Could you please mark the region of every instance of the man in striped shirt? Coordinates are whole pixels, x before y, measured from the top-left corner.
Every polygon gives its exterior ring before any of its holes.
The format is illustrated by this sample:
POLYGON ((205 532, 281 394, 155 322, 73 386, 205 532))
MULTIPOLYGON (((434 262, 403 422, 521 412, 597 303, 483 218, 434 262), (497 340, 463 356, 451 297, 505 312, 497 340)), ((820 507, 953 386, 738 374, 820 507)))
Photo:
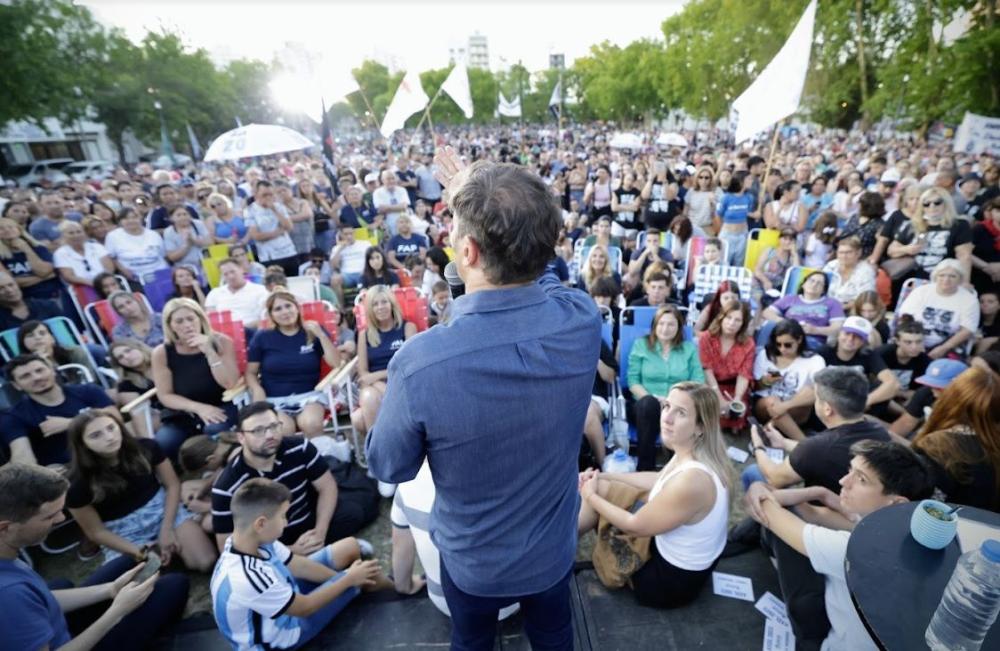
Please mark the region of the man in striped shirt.
POLYGON ((360 529, 359 516, 351 511, 351 505, 345 505, 345 509, 338 510, 338 488, 326 462, 315 447, 302 437, 282 437, 280 421, 272 405, 266 402, 257 402, 244 407, 238 415, 238 439, 242 447, 241 452, 228 462, 212 487, 213 528, 221 552, 228 536, 234 531, 231 503, 234 493, 246 481, 253 478, 272 479, 285 485, 291 492, 287 526, 280 538, 294 553, 308 555, 328 544, 360 529))
POLYGON ((211 586, 214 616, 221 632, 236 650, 297 648, 315 636, 358 594, 360 588, 379 587, 386 582, 380 575, 377 561, 361 561, 358 545, 352 538, 322 548, 308 557, 295 554, 278 540, 286 524, 292 493, 285 485, 271 480, 257 478, 243 482, 233 497, 231 507, 235 531, 227 540, 212 577, 211 586))

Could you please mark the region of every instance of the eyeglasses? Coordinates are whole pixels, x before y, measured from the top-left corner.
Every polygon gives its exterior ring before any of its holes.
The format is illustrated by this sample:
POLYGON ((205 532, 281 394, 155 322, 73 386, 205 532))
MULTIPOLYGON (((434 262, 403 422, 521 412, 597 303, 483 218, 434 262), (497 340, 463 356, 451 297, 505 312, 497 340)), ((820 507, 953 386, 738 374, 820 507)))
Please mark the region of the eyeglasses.
POLYGON ((794 349, 798 344, 798 342, 787 342, 776 341, 777 348, 786 349, 794 349))
POLYGON ((279 431, 281 427, 280 421, 276 421, 268 425, 261 426, 248 430, 242 430, 244 434, 249 434, 255 437, 259 437, 269 433, 275 433, 279 431))
POLYGON ((923 207, 926 208, 933 206, 941 206, 945 202, 941 199, 937 199, 935 200, 922 202, 923 207))

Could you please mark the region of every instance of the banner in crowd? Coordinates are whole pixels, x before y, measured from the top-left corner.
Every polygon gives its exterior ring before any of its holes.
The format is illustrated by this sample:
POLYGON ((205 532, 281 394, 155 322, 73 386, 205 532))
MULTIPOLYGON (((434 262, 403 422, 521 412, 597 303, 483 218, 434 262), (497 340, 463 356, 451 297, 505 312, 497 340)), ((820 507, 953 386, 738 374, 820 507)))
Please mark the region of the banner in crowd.
POLYGON ((441 90, 448 94, 460 108, 467 119, 473 118, 473 105, 467 68, 464 63, 458 62, 454 67, 442 85, 441 90))
POLYGON ((740 144, 798 110, 809 64, 816 10, 816 0, 812 0, 783 46, 753 83, 732 104, 731 118, 735 123, 735 142, 740 144))
POLYGON ((423 89, 418 72, 410 69, 404 76, 388 108, 380 128, 383 137, 388 138, 396 131, 402 128, 409 117, 425 108, 429 102, 429 98, 423 89))
POLYGON ((979 154, 985 152, 995 156, 1000 155, 1000 117, 992 117, 966 112, 962 122, 956 132, 954 142, 954 151, 969 154, 979 154))
POLYGON ((521 117, 521 104, 520 97, 515 97, 513 101, 508 101, 500 91, 498 98, 498 106, 497 111, 501 116, 508 117, 521 117))
POLYGON ((557 82, 551 94, 548 107, 554 118, 558 120, 559 119, 562 105, 561 84, 562 82, 560 78, 557 82))

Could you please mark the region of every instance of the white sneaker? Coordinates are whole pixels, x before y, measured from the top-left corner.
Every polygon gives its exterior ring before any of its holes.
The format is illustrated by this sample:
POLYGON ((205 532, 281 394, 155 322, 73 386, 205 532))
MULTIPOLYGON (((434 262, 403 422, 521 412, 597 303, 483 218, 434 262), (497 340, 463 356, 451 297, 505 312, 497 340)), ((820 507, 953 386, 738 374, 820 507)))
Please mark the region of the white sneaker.
POLYGON ((389 483, 378 480, 378 491, 382 497, 387 498, 392 498, 396 490, 396 484, 389 483))

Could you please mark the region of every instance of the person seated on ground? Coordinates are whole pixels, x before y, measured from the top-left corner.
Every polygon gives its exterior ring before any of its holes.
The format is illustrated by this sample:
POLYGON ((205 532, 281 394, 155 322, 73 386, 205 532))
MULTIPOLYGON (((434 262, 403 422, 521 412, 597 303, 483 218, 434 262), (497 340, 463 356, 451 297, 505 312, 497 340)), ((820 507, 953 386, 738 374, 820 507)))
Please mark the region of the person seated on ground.
MULTIPOLYGON (((115 400, 120 409, 154 387, 152 368, 152 349, 141 341, 130 339, 122 339, 112 342, 108 351, 109 360, 119 379, 115 388, 115 400)), ((152 438, 159 423, 159 410, 163 407, 155 397, 151 401, 150 407, 153 411, 152 423, 154 431, 147 431, 147 421, 144 417, 132 418, 130 424, 133 431, 138 438, 152 438)))
POLYGON ((796 321, 785 318, 771 330, 766 346, 757 353, 754 364, 754 378, 756 382, 754 413, 762 422, 773 421, 774 426, 785 436, 800 441, 806 437, 801 427, 811 417, 814 400, 812 384, 814 374, 826 366, 823 357, 813 353, 807 349, 803 327, 796 321))
POLYGON ((142 562, 155 543, 164 565, 170 565, 176 553, 188 569, 206 573, 214 564, 217 555, 209 539, 187 510, 180 507, 180 483, 170 462, 154 439, 136 439, 126 432, 119 418, 99 411, 89 411, 76 416, 69 426, 68 436, 72 454, 70 473, 71 484, 66 499, 66 506, 87 538, 104 548, 104 562, 110 562, 122 554, 142 562))
POLYGON ((726 456, 724 439, 718 426, 720 410, 717 392, 699 383, 683 382, 674 386, 667 395, 659 420, 661 443, 674 453, 671 460, 660 472, 610 473, 588 470, 580 474, 581 503, 578 526, 580 534, 597 527, 601 518, 629 536, 652 536, 649 546, 649 560, 630 577, 631 588, 641 604, 662 608, 681 607, 693 601, 709 578, 726 543, 726 531, 730 497, 734 482, 730 463, 726 456), (616 503, 623 489, 638 496, 638 500, 628 504, 616 503))
POLYGON ((634 300, 630 305, 636 307, 643 306, 662 307, 676 302, 671 296, 673 286, 671 277, 666 269, 662 272, 653 270, 650 266, 650 272, 643 279, 643 283, 644 295, 634 300))
MULTIPOLYGON (((429 464, 426 459, 414 479, 400 484, 395 494, 390 513, 390 520, 392 524, 392 552, 391 557, 394 587, 398 593, 406 595, 417 594, 427 585, 427 595, 433 605, 446 616, 451 616, 441 585, 441 564, 439 550, 431 538, 429 523, 430 515, 436 496, 436 490, 429 464), (425 576, 414 574, 414 565, 418 557, 425 576)), ((505 619, 519 610, 519 604, 512 604, 499 611, 498 620, 505 619)))
POLYGON ((386 285, 394 288, 400 285, 399 275, 394 271, 390 270, 386 265, 385 257, 382 252, 378 247, 373 246, 368 248, 365 254, 365 263, 364 270, 361 277, 361 287, 368 288, 378 285, 386 285))
POLYGON ((12 463, 0 468, 0 591, 4 596, 4 608, 0 609, 0 624, 6 649, 96 649, 104 651, 149 647, 181 619, 188 598, 189 580, 185 574, 177 573, 162 576, 157 572, 141 583, 132 581, 143 566, 126 555, 104 565, 84 580, 78 589, 65 579, 47 582, 18 557, 28 548, 42 543, 54 527, 65 520, 63 509, 69 482, 57 472, 43 467, 12 463))
POLYGON ((219 311, 231 311, 233 321, 242 321, 244 328, 255 329, 263 311, 268 292, 263 285, 248 281, 240 264, 230 257, 219 262, 222 284, 210 291, 205 300, 205 308, 206 312, 219 311))
POLYGON ((872 325, 872 331, 867 344, 874 349, 880 347, 891 339, 890 325, 885 319, 886 307, 877 292, 873 291, 861 292, 851 305, 848 311, 850 316, 865 318, 872 325))
POLYGON ((230 433, 222 433, 217 439, 206 435, 197 435, 184 441, 178 454, 178 465, 185 475, 197 475, 196 478, 186 480, 181 483, 181 503, 196 516, 193 518, 199 521, 202 529, 210 534, 214 534, 211 509, 211 490, 227 461, 232 455, 237 446, 230 439, 230 434, 235 441, 235 435, 230 433))
POLYGON ((1000 376, 991 371, 980 368, 970 368, 959 375, 942 391, 926 423, 913 441, 913 448, 929 461, 935 485, 943 495, 941 499, 948 502, 972 506, 1000 513, 1000 376))
POLYGON ((33 298, 27 298, 13 276, 5 270, 0 270, 0 331, 16 328, 28 321, 34 320, 41 321, 46 319, 63 315, 63 309, 59 301, 53 299, 33 298))
POLYGON ((413 232, 413 225, 410 216, 402 213, 396 222, 397 233, 386 242, 386 249, 387 266, 396 270, 404 270, 406 262, 412 255, 422 260, 427 253, 429 246, 427 239, 424 235, 413 232))
POLYGON ((165 246, 160 233, 145 226, 141 215, 133 207, 124 207, 116 217, 117 228, 107 234, 104 244, 109 256, 114 260, 117 272, 137 287, 141 280, 159 270, 168 268, 165 246))
MULTIPOLYGON (((980 317, 979 330, 976 334, 976 341, 975 352, 979 353, 988 350, 1000 341, 1000 319, 997 318, 1000 313, 1000 287, 983 288, 979 293, 980 317)), ((996 212, 1000 213, 1000 207, 996 212)))
POLYGON ((228 257, 234 260, 239 264, 244 276, 249 282, 259 284, 263 282, 263 278, 266 272, 266 267, 259 262, 251 260, 247 246, 242 244, 230 246, 227 251, 228 257))
POLYGON ((906 442, 911 439, 931 412, 934 405, 941 393, 951 382, 969 367, 959 360, 941 359, 931 361, 923 375, 917 377, 915 382, 918 386, 903 407, 903 411, 889 427, 889 431, 898 442, 906 442))
POLYGON ((164 342, 163 322, 160 314, 150 312, 145 301, 141 300, 130 292, 118 290, 109 297, 108 304, 121 319, 112 329, 111 337, 115 339, 124 338, 136 339, 151 347, 156 346, 164 342))
POLYGON ((601 245, 595 245, 590 248, 580 271, 577 287, 584 291, 589 291, 591 286, 600 278, 604 277, 611 278, 616 284, 621 285, 621 276, 611 265, 608 249, 601 245))
POLYGON ((344 288, 355 288, 360 285, 365 266, 367 252, 372 242, 355 240, 355 231, 351 228, 344 228, 337 232, 337 244, 330 253, 330 265, 333 272, 331 278, 331 286, 338 296, 340 305, 344 305, 344 288))
POLYGON ((335 342, 322 326, 314 321, 304 321, 296 297, 288 291, 279 289, 271 294, 266 301, 266 313, 273 327, 257 330, 249 345, 247 365, 244 376, 252 401, 269 401, 276 409, 283 424, 283 434, 290 435, 300 432, 309 439, 323 433, 325 411, 328 406, 327 393, 315 388, 322 378, 320 365, 324 361, 331 370, 340 366, 340 356, 335 342))
POLYGON ((171 275, 171 282, 174 290, 168 298, 188 298, 195 301, 200 305, 204 306, 206 295, 199 279, 197 269, 191 266, 180 264, 173 267, 171 275))
POLYGON ((357 373, 359 385, 361 389, 357 407, 351 414, 352 423, 359 435, 362 449, 367 435, 376 419, 386 387, 387 370, 390 360, 406 340, 417 334, 416 325, 404 320, 402 311, 391 289, 382 284, 366 290, 363 303, 366 322, 364 330, 359 329, 357 373))
POLYGON ((213 612, 220 630, 235 650, 265 646, 270 649, 300 648, 324 629, 362 589, 373 590, 393 585, 381 576, 377 560, 361 561, 361 549, 352 537, 319 548, 309 556, 290 549, 279 540, 284 525, 291 517, 293 493, 283 484, 261 478, 254 478, 243 483, 233 496, 231 507, 234 526, 232 535, 226 537, 220 558, 211 581, 213 612))
POLYGON ((840 481, 839 496, 823 487, 775 490, 760 482, 752 484, 745 497, 749 512, 775 539, 775 556, 785 602, 797 644, 808 644, 808 648, 839 649, 876 649, 851 600, 845 578, 845 559, 851 531, 860 519, 883 507, 929 497, 933 486, 926 465, 910 450, 897 442, 861 441, 851 447, 850 469, 840 481), (785 580, 801 582, 804 573, 810 570, 823 578, 819 592, 797 593, 785 590, 785 580), (820 502, 824 506, 815 506, 811 502, 820 502))
POLYGON ((630 402, 631 421, 636 426, 638 439, 637 466, 638 471, 654 470, 656 455, 655 445, 661 408, 661 401, 675 384, 686 381, 705 382, 705 376, 694 343, 685 340, 683 328, 683 317, 679 309, 671 304, 658 308, 653 318, 649 333, 644 337, 636 338, 628 354, 628 385, 632 398, 630 402))
POLYGON ((60 385, 52 365, 38 355, 22 354, 12 359, 5 367, 5 375, 13 387, 24 394, 4 415, 2 431, 4 442, 9 447, 12 461, 42 465, 69 464, 70 452, 66 432, 72 418, 82 411, 91 409, 117 413, 112 400, 97 384, 60 385))
POLYGON ((973 337, 979 326, 979 305, 975 295, 961 287, 966 278, 961 262, 952 258, 946 258, 935 266, 931 275, 931 282, 916 288, 904 299, 898 309, 899 315, 909 315, 923 323, 925 334, 925 346, 931 360, 953 355, 965 357, 964 347, 973 337))
POLYGON ((899 402, 890 405, 894 414, 899 414, 901 409, 900 405, 911 398, 920 385, 915 382, 917 378, 924 374, 928 365, 931 361, 924 350, 924 333, 922 324, 908 315, 901 318, 896 329, 895 342, 885 344, 875 349, 875 353, 880 357, 885 365, 896 377, 899 384, 899 389, 894 399, 899 402))
POLYGON ((163 237, 167 260, 173 265, 186 264, 200 269, 204 249, 214 243, 214 238, 202 221, 191 217, 184 205, 174 209, 171 213, 171 224, 164 230, 163 237))
POLYGON ((449 285, 444 281, 439 281, 433 286, 428 303, 429 313, 429 325, 444 324, 450 319, 453 302, 449 285))
POLYGON ((854 367, 836 366, 822 369, 813 376, 815 414, 827 429, 800 442, 786 438, 771 425, 765 426, 762 433, 757 427, 750 430, 755 465, 750 465, 742 473, 744 488, 755 481, 765 481, 770 485, 780 489, 803 481, 807 487, 818 485, 833 490, 837 488, 839 479, 848 470, 850 458, 849 449, 853 443, 866 439, 889 441, 891 436, 882 425, 865 418, 864 409, 868 394, 868 381, 860 370, 854 367), (782 463, 776 463, 768 455, 765 445, 783 450, 786 455, 782 463))
POLYGON ((78 346, 62 346, 56 340, 49 325, 40 321, 27 321, 18 329, 17 336, 18 349, 21 353, 37 355, 56 367, 68 364, 73 364, 83 366, 93 375, 92 382, 99 382, 96 376, 97 370, 92 364, 90 358, 85 349, 78 346))
POLYGON ((888 413, 887 404, 898 393, 900 386, 898 379, 885 364, 880 356, 866 346, 873 331, 871 324, 863 317, 851 316, 844 320, 834 346, 824 345, 819 352, 828 367, 841 366, 859 368, 867 378, 872 388, 868 395, 865 411, 884 416, 888 413))
POLYGON ((698 340, 699 359, 704 370, 706 384, 717 392, 722 406, 720 426, 737 433, 744 429, 748 412, 749 390, 753 380, 753 368, 756 349, 754 340, 749 331, 751 318, 749 306, 740 300, 726 308, 721 309, 706 331, 701 334, 698 340), (743 408, 733 411, 733 403, 739 403, 743 408))
POLYGON ((734 280, 723 280, 714 293, 707 297, 698 315, 694 328, 694 333, 699 334, 705 331, 722 310, 741 302, 741 297, 738 285, 734 280))
POLYGON ((152 370, 158 399, 166 409, 160 427, 156 433, 156 439, 167 456, 173 459, 185 439, 199 433, 215 433, 228 429, 235 418, 235 409, 232 404, 223 401, 223 393, 237 384, 239 377, 236 355, 232 340, 227 336, 212 332, 206 314, 197 303, 189 299, 172 299, 165 306, 163 316, 165 342, 154 349, 152 359, 152 370))
POLYGON ((767 248, 758 258, 754 271, 754 296, 755 304, 766 306, 780 297, 786 272, 793 267, 800 266, 800 261, 796 244, 797 232, 792 228, 786 227, 781 230, 777 246, 767 248))
MULTIPOLYGON (((228 536, 234 531, 233 513, 231 503, 234 493, 250 476, 272 479, 285 485, 291 492, 293 506, 287 514, 286 527, 276 536, 297 554, 308 555, 324 548, 328 544, 354 534, 378 516, 378 504, 343 498, 327 463, 314 445, 304 438, 283 436, 281 422, 273 406, 266 402, 255 402, 241 408, 237 420, 236 430, 240 453, 231 456, 215 481, 212 490, 213 527, 219 549, 223 550, 228 536)), ((371 552, 370 544, 362 542, 365 547, 371 552)))
POLYGON ((782 297, 763 311, 764 320, 779 322, 784 319, 793 320, 801 324, 801 328, 808 337, 808 344, 811 349, 817 349, 839 331, 840 323, 845 317, 843 307, 839 301, 827 295, 828 278, 824 272, 815 271, 805 277, 796 294, 782 297))
POLYGON ((27 298, 59 299, 63 289, 55 270, 52 253, 49 248, 34 238, 20 225, 12 219, 0 218, 0 262, 13 277, 27 298))

